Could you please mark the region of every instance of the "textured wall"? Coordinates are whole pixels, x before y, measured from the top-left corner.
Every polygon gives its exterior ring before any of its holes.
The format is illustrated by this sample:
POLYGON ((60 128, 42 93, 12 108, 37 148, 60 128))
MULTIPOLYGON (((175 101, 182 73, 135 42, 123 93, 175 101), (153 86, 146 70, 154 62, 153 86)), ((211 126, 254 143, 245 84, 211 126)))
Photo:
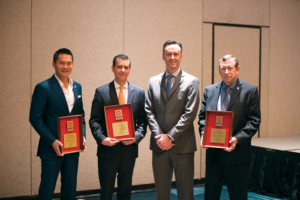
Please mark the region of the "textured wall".
POLYGON ((300 109, 299 105, 300 93, 300 88, 298 87, 300 83, 299 74, 299 66, 300 44, 299 36, 300 28, 300 16, 299 12, 300 8, 300 1, 294 0, 288 0, 284 1, 278 0, 272 0, 270 8, 270 69, 269 80, 270 78, 269 87, 269 127, 268 136, 294 135, 299 134, 299 130, 298 126, 300 117, 300 109))
POLYGON ((0 197, 21 196, 31 195, 31 172, 30 151, 31 147, 30 134, 30 125, 28 121, 30 97, 30 67, 31 11, 31 4, 30 0, 25 0, 3 1, 0 1, 0 58, 0 83, 1 87, 0 94, 0 109, 1 117, 0 124, 1 136, 0 159, 0 197))
MULTIPOLYGON (((37 195, 40 178, 40 160, 36 155, 39 136, 31 127, 28 121, 31 95, 36 84, 50 77, 54 72, 51 65, 53 53, 61 47, 70 48, 74 54, 74 67, 71 77, 82 84, 84 108, 86 112, 86 120, 89 120, 92 99, 96 88, 111 81, 114 76, 110 69, 113 56, 120 53, 126 53, 132 60, 132 70, 128 80, 146 90, 149 78, 164 71, 165 65, 161 59, 162 45, 167 39, 175 38, 183 43, 183 54, 182 69, 199 78, 201 96, 204 87, 212 83, 212 23, 221 23, 266 26, 262 28, 261 79, 262 122, 261 137, 299 134, 296 127, 299 117, 298 101, 300 93, 297 86, 299 82, 297 65, 300 50, 299 37, 300 27, 299 0, 248 0, 243 2, 236 0, 190 0, 184 1, 176 0, 171 2, 155 0, 143 1, 125 0, 121 1, 117 0, 86 1, 74 0, 57 1, 51 0, 0 0, 0 57, 0 82, 1 86, 0 105, 1 118, 0 123, 2 144, 0 148, 0 198, 5 197, 37 195)), ((80 156, 78 180, 78 191, 99 189, 97 169, 96 144, 87 125, 87 151, 80 156)), ((149 133, 140 144, 140 152, 134 172, 133 181, 134 185, 153 183, 153 179, 149 146, 149 133)), ((246 28, 230 29, 216 29, 216 37, 236 39, 239 45, 243 44, 255 49, 257 45, 257 32, 248 32, 246 28), (249 42, 244 38, 249 35, 249 42)), ((198 150, 195 156, 195 178, 205 177, 205 151, 200 150, 198 133, 197 135, 198 150)), ((248 74, 249 61, 242 58, 241 75, 248 74)), ((249 55, 254 56, 255 66, 257 66, 257 51, 251 50, 249 55)), ((250 75, 255 79, 253 83, 257 84, 257 69, 250 75)), ((224 40, 217 40, 220 47, 224 44, 224 40)), ((59 180, 55 192, 59 192, 60 185, 59 180)), ((215 54, 220 51, 217 48, 215 54)))

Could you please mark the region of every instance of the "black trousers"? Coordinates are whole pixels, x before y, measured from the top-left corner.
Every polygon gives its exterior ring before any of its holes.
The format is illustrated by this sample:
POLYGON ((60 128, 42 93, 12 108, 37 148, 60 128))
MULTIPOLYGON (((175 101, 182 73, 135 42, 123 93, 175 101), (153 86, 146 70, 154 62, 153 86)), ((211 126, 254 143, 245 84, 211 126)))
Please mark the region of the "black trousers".
POLYGON ((227 186, 230 200, 247 200, 248 190, 248 184, 250 172, 250 167, 251 163, 246 163, 231 165, 226 164, 222 157, 215 154, 212 165, 206 166, 205 189, 205 200, 219 200, 221 193, 223 184, 225 179, 227 186))
POLYGON ((98 172, 100 185, 101 189, 100 194, 100 200, 111 200, 113 194, 116 176, 117 174, 117 183, 118 187, 117 194, 117 200, 131 200, 132 180, 133 171, 136 159, 123 159, 120 153, 116 158, 112 159, 103 159, 98 157, 98 172))

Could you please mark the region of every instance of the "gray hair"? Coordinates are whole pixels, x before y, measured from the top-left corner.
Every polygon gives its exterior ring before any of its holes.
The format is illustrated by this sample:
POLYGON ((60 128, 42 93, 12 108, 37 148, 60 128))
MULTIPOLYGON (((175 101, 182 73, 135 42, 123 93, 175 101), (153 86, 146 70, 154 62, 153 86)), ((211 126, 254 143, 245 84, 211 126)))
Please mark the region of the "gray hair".
POLYGON ((230 54, 228 54, 224 56, 219 59, 219 69, 220 67, 220 63, 225 61, 231 58, 233 58, 235 62, 235 67, 237 68, 239 65, 239 60, 238 62, 237 58, 230 54))

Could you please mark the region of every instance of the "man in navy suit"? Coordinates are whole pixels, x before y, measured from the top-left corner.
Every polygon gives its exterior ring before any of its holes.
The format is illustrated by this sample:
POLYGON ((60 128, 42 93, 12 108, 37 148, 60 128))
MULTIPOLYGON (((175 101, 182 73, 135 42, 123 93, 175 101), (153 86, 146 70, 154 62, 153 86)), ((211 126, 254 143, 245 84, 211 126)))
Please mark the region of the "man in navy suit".
MULTIPOLYGON (((199 132, 204 135, 205 115, 206 110, 230 111, 234 111, 234 119, 232 136, 229 147, 224 149, 208 148, 206 152, 206 166, 205 189, 205 199, 212 200, 219 200, 221 193, 223 181, 226 180, 229 194, 231 200, 247 200, 248 181, 250 172, 251 154, 251 139, 258 129, 261 121, 260 104, 257 87, 238 78, 240 68, 237 59, 231 55, 224 55, 219 61, 219 73, 223 81, 206 87, 204 91, 201 108, 199 115, 199 132)), ((203 143, 201 138, 201 145, 203 148, 203 143)))
POLYGON ((114 188, 116 175, 117 173, 118 185, 117 200, 130 200, 131 196, 132 178, 135 161, 138 156, 138 143, 145 137, 147 124, 145 110, 144 111, 145 97, 144 90, 128 82, 127 79, 131 69, 131 63, 128 57, 123 54, 121 54, 114 57, 111 69, 115 76, 115 80, 96 89, 94 99, 92 103, 91 114, 89 122, 92 133, 98 145, 97 155, 98 157, 98 172, 101 189, 100 194, 100 200, 111 200, 114 188), (131 103, 135 129, 135 139, 119 141, 113 138, 109 138, 107 134, 104 109, 105 106, 124 104, 125 103, 131 103))
MULTIPOLYGON (((57 117, 59 117, 80 114, 84 115, 82 99, 82 90, 80 84, 72 80, 69 76, 73 68, 73 56, 70 50, 65 48, 62 48, 55 52, 52 65, 55 70, 55 74, 51 78, 36 85, 32 98, 30 113, 30 122, 40 137, 37 156, 41 157, 41 181, 39 189, 39 199, 44 200, 51 200, 54 192, 57 179, 59 172, 61 173, 61 199, 68 200, 74 200, 76 195, 77 176, 78 166, 78 161, 79 153, 73 153, 64 155, 60 152, 60 148, 64 145, 58 140, 57 131, 57 117)), ((83 126, 84 140, 83 144, 85 149, 85 122, 83 116, 83 126)))

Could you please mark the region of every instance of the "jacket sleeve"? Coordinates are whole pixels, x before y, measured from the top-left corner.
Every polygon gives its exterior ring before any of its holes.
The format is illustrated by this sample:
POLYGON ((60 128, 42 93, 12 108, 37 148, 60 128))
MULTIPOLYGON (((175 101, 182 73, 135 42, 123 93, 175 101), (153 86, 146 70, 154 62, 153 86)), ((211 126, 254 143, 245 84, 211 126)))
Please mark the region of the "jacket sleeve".
POLYGON ((103 100, 99 91, 96 88, 96 90, 92 104, 91 110, 91 114, 90 118, 89 123, 91 130, 93 136, 98 144, 102 144, 101 143, 107 136, 104 135, 105 127, 102 127, 101 125, 101 121, 105 118, 104 113, 103 104, 103 100))
POLYGON ((40 136, 42 140, 46 142, 46 144, 50 146, 57 138, 55 138, 55 137, 46 126, 46 125, 44 121, 44 116, 46 111, 47 101, 47 93, 46 88, 42 84, 38 84, 35 88, 34 92, 32 96, 32 100, 30 110, 29 120, 31 124, 36 131, 40 136))
POLYGON ((207 89, 205 88, 202 100, 201 107, 198 117, 199 119, 198 123, 199 127, 199 131, 201 137, 202 136, 201 133, 204 132, 205 121, 206 107, 207 93, 207 89))

